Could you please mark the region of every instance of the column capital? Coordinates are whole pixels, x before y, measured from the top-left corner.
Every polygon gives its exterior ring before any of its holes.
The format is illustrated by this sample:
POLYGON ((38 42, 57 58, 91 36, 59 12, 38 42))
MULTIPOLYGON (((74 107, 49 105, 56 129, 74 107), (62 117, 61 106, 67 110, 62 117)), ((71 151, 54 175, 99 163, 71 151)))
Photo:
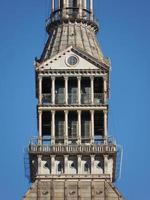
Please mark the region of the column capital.
POLYGON ((77 76, 77 79, 80 80, 81 80, 81 76, 77 76))
POLYGON ((95 113, 95 111, 94 110, 90 110, 91 114, 95 113))
POLYGON ((51 158, 55 158, 57 156, 55 155, 50 155, 51 158))
POLYGON ((94 76, 90 76, 90 79, 93 81, 94 80, 94 76))
POLYGON ((91 158, 95 158, 95 155, 93 154, 90 155, 91 158))
POLYGON ((55 110, 51 110, 51 113, 54 114, 57 112, 55 110))
POLYGON ((102 111, 104 112, 102 113, 107 114, 108 112, 108 110, 106 109, 102 111))
POLYGON ((42 74, 39 74, 38 77, 39 80, 42 80, 43 76, 42 74))
POLYGON ((69 77, 65 75, 64 78, 66 80, 70 79, 69 78, 69 77))
POLYGON ((70 112, 68 110, 64 110, 64 113, 67 114, 70 112))
POLYGON ((42 114, 43 111, 40 109, 38 111, 39 114, 42 114))
POLYGON ((42 159, 40 158, 44 157, 40 154, 38 156, 38 158, 42 159))
POLYGON ((108 78, 107 75, 104 75, 102 76, 103 80, 107 81, 108 78))
POLYGON ((108 158, 109 155, 108 154, 104 154, 103 156, 104 158, 108 158))
POLYGON ((57 78, 55 76, 51 76, 51 80, 55 80, 57 78))

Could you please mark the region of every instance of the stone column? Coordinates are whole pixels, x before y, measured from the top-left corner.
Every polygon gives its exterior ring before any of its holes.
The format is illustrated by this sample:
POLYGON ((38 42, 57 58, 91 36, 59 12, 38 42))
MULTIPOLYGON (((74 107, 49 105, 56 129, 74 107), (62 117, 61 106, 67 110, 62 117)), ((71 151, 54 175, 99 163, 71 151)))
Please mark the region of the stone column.
POLYGON ((81 144, 81 110, 76 111, 78 112, 78 144, 81 144))
POLYGON ((104 115, 104 135, 105 143, 107 141, 108 133, 108 111, 106 110, 103 111, 104 115))
POLYGON ((78 81, 78 103, 80 106, 81 102, 81 77, 77 77, 78 81))
POLYGON ((95 155, 91 155, 91 174, 94 174, 94 167, 95 155))
POLYGON ((39 117, 38 115, 38 121, 39 125, 38 123, 38 130, 39 128, 38 133, 38 143, 41 144, 42 144, 42 112, 40 109, 38 112, 39 117))
POLYGON ((105 76, 103 79, 103 90, 104 94, 103 98, 104 100, 104 104, 107 104, 107 78, 105 76))
POLYGON ((55 0, 51 0, 51 12, 53 13, 55 9, 55 0))
POLYGON ((79 16, 81 19, 82 15, 82 11, 83 5, 82 4, 82 0, 79 0, 79 16))
POLYGON ((81 164, 81 160, 82 156, 81 155, 77 155, 78 159, 78 174, 82 174, 81 164))
POLYGON ((93 20, 93 0, 90 0, 90 19, 93 20))
POLYGON ((41 163, 42 159, 42 155, 38 155, 38 175, 41 175, 42 173, 42 168, 40 167, 42 167, 41 163))
POLYGON ((62 7, 63 11, 63 17, 67 17, 66 13, 67 1, 68 0, 63 0, 63 9, 62 7))
POLYGON ((68 174, 68 155, 64 155, 64 173, 67 174, 68 174))
POLYGON ((94 77, 89 78, 91 79, 91 102, 93 106, 94 103, 94 77))
POLYGON ((39 96, 39 103, 41 106, 42 102, 42 76, 39 76, 39 92, 38 90, 39 96))
POLYGON ((58 0, 58 9, 60 9, 60 0, 58 0))
POLYGON ((64 138, 66 146, 68 143, 68 111, 67 110, 63 112, 65 112, 65 134, 64 138))
POLYGON ((94 141, 94 112, 95 114, 94 110, 89 111, 91 112, 91 142, 93 145, 94 141))
POLYGON ((52 95, 52 103, 54 106, 55 102, 55 77, 51 77, 52 83, 51 93, 52 95))
POLYGON ((55 155, 50 155, 51 157, 51 173, 52 175, 56 174, 55 160, 55 155))
POLYGON ((83 8, 86 9, 86 0, 84 0, 83 3, 83 8))
POLYGON ((55 143, 55 111, 51 111, 51 117, 52 115, 51 122, 51 144, 54 145, 55 143))
POLYGON ((68 77, 65 77, 65 104, 68 104, 68 77))

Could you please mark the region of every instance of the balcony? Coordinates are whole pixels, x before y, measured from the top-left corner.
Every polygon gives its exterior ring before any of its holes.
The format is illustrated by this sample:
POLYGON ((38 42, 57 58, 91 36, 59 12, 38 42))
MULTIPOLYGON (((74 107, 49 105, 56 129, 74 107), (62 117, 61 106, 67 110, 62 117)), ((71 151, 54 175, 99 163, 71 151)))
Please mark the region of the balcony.
MULTIPOLYGON (((38 144, 38 139, 36 138, 32 138, 29 145, 28 150, 30 154, 45 153, 63 153, 61 154, 68 153, 75 153, 73 154, 79 153, 83 153, 87 154, 92 153, 112 153, 112 154, 116 153, 117 149, 117 146, 114 140, 110 137, 107 139, 106 140, 101 138, 101 142, 100 142, 96 144, 96 142, 93 144, 77 144, 73 143, 66 145, 62 143, 53 145, 50 144, 51 137, 46 137, 42 139, 42 144, 38 144), (49 140, 49 144, 48 142, 49 140)), ((63 140, 63 137, 59 137, 59 139, 63 140)), ((76 137, 71 137, 72 139, 76 139, 76 137)), ((96 138, 98 138, 97 136, 96 138)))
POLYGON ((63 153, 61 154, 68 153, 88 153, 86 154, 93 153, 116 153, 116 146, 111 144, 107 145, 75 145, 51 145, 53 146, 47 145, 36 145, 30 144, 28 149, 29 153, 33 154, 36 153, 63 153))
POLYGON ((46 21, 46 29, 49 33, 49 27, 50 29, 51 25, 57 22, 66 21, 66 20, 75 21, 81 21, 89 23, 87 24, 92 24, 95 28, 97 31, 99 28, 99 23, 97 19, 93 16, 91 16, 90 12, 88 10, 84 9, 83 10, 84 16, 80 16, 79 13, 79 8, 75 8, 69 7, 67 8, 66 9, 66 14, 64 15, 61 13, 65 10, 60 9, 56 10, 55 11, 46 21))

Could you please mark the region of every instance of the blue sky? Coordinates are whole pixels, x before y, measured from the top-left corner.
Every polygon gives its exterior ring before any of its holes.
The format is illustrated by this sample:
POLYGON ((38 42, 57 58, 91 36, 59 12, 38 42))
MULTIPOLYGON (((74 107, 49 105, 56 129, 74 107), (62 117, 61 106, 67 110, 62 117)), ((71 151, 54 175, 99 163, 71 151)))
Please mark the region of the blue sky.
MULTIPOLYGON (((122 174, 122 178, 116 183, 123 195, 128 200, 149 200, 150 158, 150 116, 150 80, 149 76, 150 72, 150 11, 149 13, 150 4, 150 0, 127 0, 123 1, 119 0, 95 0, 95 13, 100 22, 101 29, 98 35, 105 56, 110 57, 112 62, 111 79, 111 85, 109 125, 109 134, 115 136, 119 144, 123 145, 124 152, 122 174)), ((30 137, 37 134, 36 127, 36 117, 35 80, 33 63, 34 57, 39 56, 44 46, 46 39, 46 34, 44 30, 44 25, 45 19, 48 15, 49 5, 49 0, 5 0, 1 0, 0 13, 0 62, 0 103, 1 107, 0 118, 0 169, 1 173, 0 186, 1 199, 7 200, 11 199, 15 200, 19 200, 23 195, 29 186, 28 181, 25 177, 23 161, 24 149, 27 145, 30 137)))

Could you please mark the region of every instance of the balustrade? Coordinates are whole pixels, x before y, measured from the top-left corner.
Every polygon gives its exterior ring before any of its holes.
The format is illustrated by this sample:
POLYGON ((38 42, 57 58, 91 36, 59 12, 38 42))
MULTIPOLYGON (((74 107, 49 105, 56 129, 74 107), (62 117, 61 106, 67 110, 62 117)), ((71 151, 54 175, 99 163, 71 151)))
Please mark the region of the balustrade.
POLYGON ((29 152, 32 153, 42 152, 49 153, 63 153, 61 154, 68 153, 105 153, 110 152, 115 153, 117 149, 116 145, 112 144, 104 145, 105 144, 97 145, 62 145, 60 144, 51 146, 49 145, 35 145, 31 144, 30 146, 29 144, 29 152))

